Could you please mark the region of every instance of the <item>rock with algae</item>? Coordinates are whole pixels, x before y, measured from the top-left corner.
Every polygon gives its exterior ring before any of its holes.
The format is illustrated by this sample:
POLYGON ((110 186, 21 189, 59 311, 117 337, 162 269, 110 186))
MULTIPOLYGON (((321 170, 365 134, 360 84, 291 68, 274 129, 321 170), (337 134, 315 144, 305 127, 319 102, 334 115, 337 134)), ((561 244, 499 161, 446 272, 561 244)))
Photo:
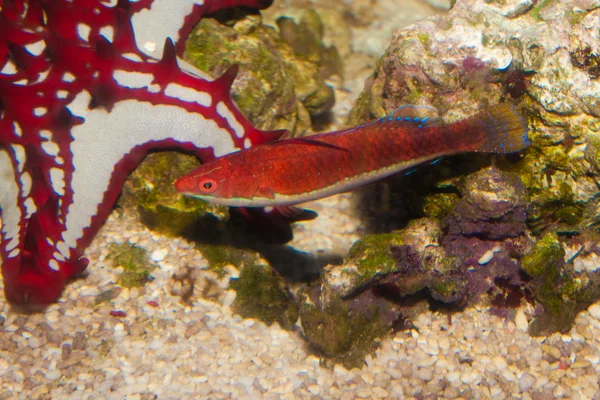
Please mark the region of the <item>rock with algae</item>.
POLYGON ((174 152, 160 152, 148 155, 145 159, 129 178, 125 185, 119 204, 125 207, 135 207, 139 213, 141 221, 151 229, 170 236, 182 236, 189 237, 194 235, 200 221, 226 217, 228 213, 227 208, 210 204, 197 199, 181 196, 175 189, 173 184, 174 180, 188 172, 200 163, 195 157, 174 152))
MULTIPOLYGON (((568 329, 576 312, 588 306, 599 295, 598 286, 600 275, 593 271, 577 272, 565 259, 565 253, 554 233, 536 243, 531 239, 526 222, 527 192, 518 174, 503 171, 496 167, 488 167, 460 179, 458 199, 453 200, 443 219, 425 218, 410 221, 406 228, 390 233, 369 235, 354 245, 342 265, 326 267, 320 279, 302 292, 300 312, 303 329, 310 343, 334 360, 352 365, 373 348, 375 339, 406 317, 414 317, 420 310, 414 299, 429 299, 456 309, 476 304, 491 305, 494 312, 506 315, 506 308, 519 306, 524 298, 541 304, 530 332, 537 334, 568 329)), ((586 261, 595 259, 597 246, 585 251, 586 261)), ((593 239, 582 239, 580 243, 588 243, 593 239)))
POLYGON ((259 129, 287 129, 295 135, 300 135, 310 129, 311 118, 330 110, 334 103, 334 90, 323 80, 332 73, 341 74, 341 63, 334 47, 324 46, 318 31, 313 26, 321 24, 317 13, 298 23, 282 17, 278 21, 280 32, 269 26, 263 25, 259 14, 245 14, 229 20, 230 14, 218 14, 222 22, 212 18, 203 18, 193 30, 186 43, 184 58, 200 69, 217 77, 233 64, 240 64, 240 72, 232 88, 232 97, 244 115, 259 129))
POLYGON ((108 259, 112 260, 115 267, 124 268, 120 278, 120 285, 127 288, 143 286, 151 280, 150 271, 154 268, 146 251, 140 247, 127 243, 113 243, 109 248, 109 252, 108 259))
POLYGON ((550 227, 564 233, 580 232, 598 223, 600 214, 599 189, 600 92, 599 66, 600 40, 600 8, 597 0, 540 1, 522 0, 457 0, 447 15, 428 18, 409 27, 395 32, 391 44, 379 61, 351 115, 351 125, 384 115, 402 104, 422 104, 437 107, 448 122, 463 118, 483 108, 506 100, 516 102, 530 123, 530 137, 532 144, 519 163, 500 163, 502 167, 518 172, 530 195, 529 221, 536 234, 550 227))
MULTIPOLYGON (((539 239, 531 251, 522 258, 522 269, 531 279, 528 285, 540 306, 529 330, 532 335, 546 335, 556 331, 563 332, 570 330, 577 313, 585 309, 600 297, 600 271, 576 271, 572 260, 565 260, 565 254, 564 245, 553 232, 539 239)), ((589 252, 597 256, 594 252, 589 252)))
POLYGON ((276 322, 285 329, 293 329, 298 318, 298 307, 283 278, 273 269, 269 265, 253 264, 243 268, 238 278, 231 282, 231 287, 236 291, 237 296, 233 305, 233 310, 245 318, 254 318, 262 321, 269 325, 276 322))
MULTIPOLYGON (((324 45, 313 46, 301 45, 302 49, 313 47, 311 51, 322 58, 323 52, 329 52, 328 48, 335 49, 344 60, 352 53, 351 45, 352 37, 351 15, 352 9, 342 0, 334 0, 326 2, 315 2, 308 0, 295 0, 283 2, 276 2, 270 7, 261 11, 266 25, 277 26, 280 18, 290 19, 298 25, 302 25, 304 29, 310 30, 324 45)), ((337 69, 336 73, 342 71, 337 69)))
POLYGON ((489 167, 463 178, 459 186, 461 197, 456 203, 455 207, 445 219, 445 235, 441 240, 447 253, 461 259, 462 267, 467 272, 470 303, 480 302, 504 293, 504 287, 515 285, 522 288, 523 283, 520 276, 520 258, 531 246, 530 240, 527 234, 526 217, 527 195, 523 184, 517 174, 504 172, 495 167, 489 167))
POLYGON ((242 269, 255 264, 259 261, 259 255, 253 251, 239 248, 228 244, 204 244, 200 243, 195 246, 202 254, 203 258, 207 260, 208 264, 208 269, 213 271, 220 275, 224 274, 224 268, 231 265, 237 269, 242 269))
POLYGON ((320 279, 302 292, 300 300, 300 315, 303 329, 310 343, 328 357, 349 365, 359 363, 366 354, 373 349, 373 341, 406 316, 414 312, 402 305, 402 300, 423 292, 428 292, 434 299, 449 303, 460 302, 466 295, 466 279, 460 270, 458 259, 448 256, 438 241, 442 233, 439 222, 429 219, 413 220, 405 229, 386 234, 373 234, 354 244, 342 265, 326 267, 320 279))

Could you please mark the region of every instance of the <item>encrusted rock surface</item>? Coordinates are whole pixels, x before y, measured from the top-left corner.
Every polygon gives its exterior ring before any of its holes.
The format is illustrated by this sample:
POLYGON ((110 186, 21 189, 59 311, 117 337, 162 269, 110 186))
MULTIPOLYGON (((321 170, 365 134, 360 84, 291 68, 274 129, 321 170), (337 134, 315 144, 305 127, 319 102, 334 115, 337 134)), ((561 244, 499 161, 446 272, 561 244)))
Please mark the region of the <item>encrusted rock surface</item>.
POLYGON ((414 317, 417 311, 409 308, 416 298, 426 298, 457 307, 482 302, 489 303, 498 296, 502 296, 510 285, 522 288, 519 258, 531 248, 530 240, 526 235, 525 213, 526 195, 523 185, 516 175, 503 172, 495 168, 487 168, 467 177, 461 186, 461 197, 444 221, 428 218, 412 220, 404 229, 388 233, 370 235, 354 244, 343 264, 325 268, 318 282, 305 291, 301 307, 301 320, 309 340, 318 347, 333 340, 331 336, 340 335, 337 330, 316 330, 310 325, 314 323, 313 313, 327 314, 330 319, 361 316, 375 326, 375 330, 392 327, 401 318, 414 317), (373 308, 377 309, 378 318, 372 318, 373 308))
POLYGON ((252 318, 260 320, 270 325, 276 322, 285 329, 293 329, 298 318, 298 306, 285 281, 272 267, 264 263, 245 266, 237 277, 230 284, 237 294, 232 310, 245 318, 252 318))
POLYGON ((214 18, 203 18, 193 30, 186 43, 185 59, 200 69, 217 77, 233 64, 240 64, 240 73, 232 88, 232 97, 246 117, 259 129, 287 129, 298 136, 310 129, 310 118, 320 115, 330 110, 335 101, 333 88, 327 85, 324 79, 333 74, 341 75, 341 64, 337 50, 333 47, 323 46, 321 23, 318 13, 311 13, 298 23, 285 18, 278 20, 279 32, 274 28, 263 24, 259 14, 238 15, 234 20, 230 15, 218 15, 214 18))
MULTIPOLYGON (((457 259, 454 281, 463 283, 470 296, 463 296, 463 304, 489 300, 494 312, 506 315, 505 307, 515 307, 527 300, 537 307, 530 333, 537 334, 568 330, 577 312, 599 297, 597 270, 587 267, 597 255, 600 184, 598 141, 599 108, 598 55, 600 39, 600 3, 591 1, 539 2, 458 0, 448 15, 433 17, 396 32, 390 46, 380 60, 351 115, 351 124, 357 124, 388 113, 404 103, 436 106, 446 122, 452 122, 503 101, 515 102, 529 121, 531 145, 523 154, 506 158, 463 156, 440 165, 436 178, 405 178, 400 194, 404 199, 404 221, 409 221, 421 212, 439 223, 441 233, 437 240, 443 254, 457 259), (552 242, 556 257, 540 257, 548 241, 552 242), (576 235, 578 246, 570 243, 569 235, 576 235)), ((366 304, 373 304, 372 296, 365 289, 380 286, 401 269, 419 271, 418 257, 411 251, 397 251, 403 243, 389 241, 383 246, 367 237, 360 246, 362 254, 384 254, 366 274, 350 255, 342 266, 327 269, 321 282, 316 284, 305 301, 311 307, 328 310, 330 303, 345 302, 357 309, 356 303, 364 295, 366 304), (395 251, 398 263, 386 262, 395 251)), ((388 190, 384 197, 392 199, 396 196, 388 190)), ((430 287, 431 297, 441 300, 430 287)))
POLYGON ((194 235, 203 220, 206 224, 212 219, 228 217, 228 212, 226 207, 210 204, 197 199, 181 196, 175 189, 173 182, 199 165, 199 161, 193 156, 172 152, 161 152, 148 155, 126 182, 119 203, 123 207, 130 207, 137 210, 143 223, 150 228, 159 232, 173 236, 184 236, 188 237, 194 235))
POLYGON ((390 46, 380 60, 352 113, 351 122, 355 124, 384 115, 400 105, 408 103, 429 105, 439 108, 446 121, 454 121, 473 114, 479 109, 504 101, 516 102, 529 121, 531 146, 521 162, 504 166, 518 172, 528 191, 531 203, 529 217, 539 232, 549 225, 557 225, 562 232, 578 232, 597 222, 600 209, 597 201, 599 188, 598 151, 600 116, 598 66, 600 10, 598 1, 538 1, 520 0, 498 1, 458 0, 447 15, 432 17, 396 32, 390 46))
POLYGON ((531 236, 526 225, 527 193, 517 174, 505 172, 495 167, 489 167, 465 177, 458 183, 459 197, 449 196, 450 210, 444 219, 426 218, 411 220, 405 229, 389 233, 369 235, 353 246, 343 264, 325 268, 319 280, 302 293, 300 314, 303 327, 309 341, 326 355, 336 357, 346 363, 356 362, 362 351, 367 351, 375 335, 395 326, 405 318, 414 318, 423 308, 414 306, 415 302, 428 298, 438 304, 442 303, 454 310, 467 306, 488 305, 493 313, 507 317, 513 309, 524 305, 526 301, 536 305, 536 313, 529 333, 536 335, 545 335, 556 331, 565 332, 570 328, 578 312, 600 297, 600 274, 595 270, 576 270, 573 263, 580 255, 590 260, 598 256, 597 235, 580 238, 581 252, 573 255, 571 261, 564 256, 569 242, 553 234, 537 239, 531 236), (359 331, 353 327, 359 320, 362 327, 359 331))

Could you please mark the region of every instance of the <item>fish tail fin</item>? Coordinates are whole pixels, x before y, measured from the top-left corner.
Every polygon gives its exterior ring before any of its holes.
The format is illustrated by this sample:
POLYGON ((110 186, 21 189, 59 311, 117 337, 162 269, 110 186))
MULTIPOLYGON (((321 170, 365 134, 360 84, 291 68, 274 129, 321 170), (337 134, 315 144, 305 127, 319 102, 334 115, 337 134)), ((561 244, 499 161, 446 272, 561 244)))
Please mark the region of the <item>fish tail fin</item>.
POLYGON ((467 123, 479 131, 479 135, 481 139, 472 150, 477 152, 500 153, 511 153, 521 151, 529 145, 528 134, 528 124, 526 119, 518 112, 513 104, 509 103, 502 103, 484 110, 469 119, 467 123))

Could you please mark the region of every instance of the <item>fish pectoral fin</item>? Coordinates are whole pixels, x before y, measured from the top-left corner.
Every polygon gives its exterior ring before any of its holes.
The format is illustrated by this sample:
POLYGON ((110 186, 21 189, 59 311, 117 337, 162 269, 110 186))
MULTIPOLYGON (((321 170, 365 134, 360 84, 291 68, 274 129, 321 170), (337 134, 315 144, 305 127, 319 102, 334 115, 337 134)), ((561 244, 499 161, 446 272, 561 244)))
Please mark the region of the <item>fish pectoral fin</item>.
POLYGON ((278 206, 271 209, 265 209, 265 214, 271 218, 283 218, 289 222, 296 222, 301 221, 312 220, 318 217, 318 214, 314 211, 293 206, 278 206))
POLYGON ((288 144, 294 144, 307 145, 320 146, 332 149, 344 151, 350 151, 342 147, 315 139, 309 138, 294 138, 290 139, 283 140, 268 143, 273 145, 288 144))
POLYGON ((267 198, 268 199, 273 199, 275 198, 275 194, 270 188, 266 187, 259 187, 256 192, 255 197, 267 198))

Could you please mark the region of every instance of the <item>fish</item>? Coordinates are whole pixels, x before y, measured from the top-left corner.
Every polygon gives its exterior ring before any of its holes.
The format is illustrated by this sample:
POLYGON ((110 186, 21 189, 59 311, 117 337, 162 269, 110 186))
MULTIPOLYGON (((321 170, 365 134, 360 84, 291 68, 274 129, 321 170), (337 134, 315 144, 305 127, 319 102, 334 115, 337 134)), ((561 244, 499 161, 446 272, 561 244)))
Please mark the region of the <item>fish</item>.
POLYGON ((474 152, 507 154, 520 151, 528 146, 528 123, 512 103, 500 103, 463 120, 444 125, 436 115, 437 111, 430 107, 408 106, 400 107, 384 117, 358 127, 301 138, 278 140, 215 158, 175 181, 175 189, 184 195, 198 198, 217 204, 238 207, 290 207, 293 213, 295 205, 349 191, 398 173, 411 171, 419 165, 434 162, 442 157, 461 153, 474 152))
POLYGON ((175 149, 192 153, 204 161, 236 150, 271 141, 284 133, 257 130, 239 111, 230 97, 230 89, 238 68, 232 67, 219 78, 213 79, 181 59, 187 35, 201 16, 232 7, 267 8, 273 0, 112 0, 0 0, 0 213, 2 220, 0 234, 0 256, 6 298, 11 304, 42 307, 57 300, 69 280, 81 274, 90 264, 84 252, 111 212, 127 177, 151 150, 175 149))

